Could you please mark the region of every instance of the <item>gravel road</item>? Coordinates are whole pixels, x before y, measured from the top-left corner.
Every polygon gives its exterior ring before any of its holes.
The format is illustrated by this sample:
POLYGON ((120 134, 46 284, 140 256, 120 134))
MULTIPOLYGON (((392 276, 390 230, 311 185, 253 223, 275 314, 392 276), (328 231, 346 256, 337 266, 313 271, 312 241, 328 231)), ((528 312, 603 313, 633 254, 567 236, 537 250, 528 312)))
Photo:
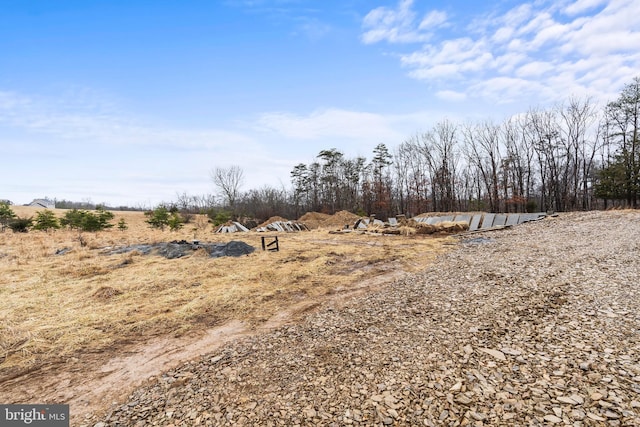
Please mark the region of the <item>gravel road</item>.
POLYGON ((238 341, 153 379, 116 406, 102 421, 89 423, 89 427, 142 426, 256 425, 265 426, 327 425, 396 426, 515 426, 560 425, 583 426, 640 426, 640 211, 570 213, 504 230, 463 236, 459 247, 441 257, 420 274, 408 276, 377 292, 333 303, 296 324, 238 341))

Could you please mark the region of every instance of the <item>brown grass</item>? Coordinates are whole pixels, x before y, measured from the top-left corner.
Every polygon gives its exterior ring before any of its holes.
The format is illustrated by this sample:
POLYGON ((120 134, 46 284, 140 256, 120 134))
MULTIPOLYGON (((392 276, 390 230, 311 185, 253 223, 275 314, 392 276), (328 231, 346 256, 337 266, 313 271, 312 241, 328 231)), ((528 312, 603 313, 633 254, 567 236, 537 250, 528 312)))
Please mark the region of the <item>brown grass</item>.
MULTIPOLYGON (((418 235, 404 236, 367 235, 359 233, 332 235, 325 230, 280 234, 280 252, 262 252, 260 239, 277 233, 212 233, 212 227, 193 222, 177 232, 153 230, 148 227, 142 212, 115 212, 114 225, 123 217, 130 228, 123 233, 115 228, 104 232, 81 234, 87 245, 81 246, 78 232, 60 230, 48 233, 33 231, 26 234, 0 233, 0 380, 47 364, 66 360, 81 352, 100 352, 128 342, 144 341, 150 337, 169 334, 176 336, 237 319, 258 325, 281 310, 303 299, 312 299, 357 287, 367 278, 387 273, 390 268, 409 272, 421 269, 446 247, 447 238, 418 235), (170 260, 154 255, 142 255, 136 252, 106 256, 104 248, 195 238, 207 242, 243 241, 255 247, 256 253, 238 258, 227 257, 213 259, 200 251, 191 256, 170 260), (56 255, 56 250, 68 248, 67 254, 56 255)), ((34 215, 35 208, 12 207, 19 216, 34 215)))

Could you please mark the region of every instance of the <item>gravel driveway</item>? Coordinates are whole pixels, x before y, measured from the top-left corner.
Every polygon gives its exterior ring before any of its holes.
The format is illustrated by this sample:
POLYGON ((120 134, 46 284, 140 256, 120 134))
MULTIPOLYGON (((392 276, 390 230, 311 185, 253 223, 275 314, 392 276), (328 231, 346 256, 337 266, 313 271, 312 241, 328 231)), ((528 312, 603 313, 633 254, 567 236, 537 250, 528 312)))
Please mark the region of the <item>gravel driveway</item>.
POLYGON ((310 315, 301 323, 242 340, 164 374, 130 396, 128 402, 119 404, 96 426, 297 425, 499 426, 506 425, 640 426, 640 211, 569 213, 506 230, 467 235, 461 244, 418 275, 407 276, 376 293, 352 298, 310 315))

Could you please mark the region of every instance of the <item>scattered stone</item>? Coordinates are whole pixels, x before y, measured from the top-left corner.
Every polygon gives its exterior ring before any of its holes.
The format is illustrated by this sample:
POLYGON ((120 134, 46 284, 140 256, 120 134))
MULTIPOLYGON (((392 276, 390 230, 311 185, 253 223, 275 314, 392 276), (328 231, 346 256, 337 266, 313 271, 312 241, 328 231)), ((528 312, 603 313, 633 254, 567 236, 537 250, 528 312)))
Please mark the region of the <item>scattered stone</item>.
POLYGON ((591 412, 587 412, 587 417, 595 421, 606 421, 606 419, 598 415, 591 412))
POLYGON ((572 395, 570 396, 560 396, 556 398, 558 401, 564 403, 572 405, 580 405, 584 403, 584 399, 581 396, 577 395, 572 395))
POLYGON ((504 361, 506 360, 505 354, 498 350, 486 348, 480 348, 479 350, 490 355, 499 360, 504 361))
POLYGON ((563 422, 562 418, 558 417, 559 416, 549 414, 544 416, 544 420, 553 423, 559 423, 563 422))

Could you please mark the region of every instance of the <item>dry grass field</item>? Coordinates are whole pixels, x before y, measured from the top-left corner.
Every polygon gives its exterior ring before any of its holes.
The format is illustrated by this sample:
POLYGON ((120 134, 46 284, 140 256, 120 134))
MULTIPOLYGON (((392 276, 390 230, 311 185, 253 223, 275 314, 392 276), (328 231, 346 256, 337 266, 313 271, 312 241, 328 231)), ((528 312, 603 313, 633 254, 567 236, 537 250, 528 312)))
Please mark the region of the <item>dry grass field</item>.
MULTIPOLYGON (((153 230, 147 226, 142 212, 115 212, 114 225, 123 217, 129 228, 82 234, 83 246, 76 231, 63 230, 15 234, 8 230, 0 235, 0 382, 50 366, 61 365, 70 359, 81 360, 85 354, 104 354, 106 359, 124 346, 144 342, 159 336, 177 337, 235 320, 258 326, 279 312, 301 301, 313 301, 356 289, 369 278, 421 270, 452 242, 447 236, 401 236, 369 235, 360 233, 330 234, 326 228, 297 233, 279 233, 280 252, 261 251, 261 233, 216 234, 202 217, 177 232, 153 230), (134 253, 111 255, 104 253, 109 248, 195 238, 203 242, 218 243, 239 240, 255 247, 255 253, 240 257, 211 258, 204 252, 177 259, 134 253), (60 249, 69 249, 65 254, 55 254, 60 249)), ((20 216, 34 215, 36 208, 14 206, 14 211, 20 216)), ((54 210, 58 218, 65 213, 61 210, 54 210)))

